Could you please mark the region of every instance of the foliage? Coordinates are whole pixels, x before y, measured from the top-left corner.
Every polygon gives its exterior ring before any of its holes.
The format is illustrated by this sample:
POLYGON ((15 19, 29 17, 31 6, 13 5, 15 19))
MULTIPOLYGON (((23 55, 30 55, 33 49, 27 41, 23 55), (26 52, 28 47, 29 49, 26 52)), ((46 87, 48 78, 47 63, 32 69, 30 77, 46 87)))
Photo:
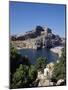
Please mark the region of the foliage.
MULTIPOLYGON (((23 69, 25 67, 25 69, 26 69, 26 67, 29 67, 30 66, 30 63, 28 57, 25 57, 25 56, 23 57, 18 53, 17 49, 12 44, 10 44, 10 85, 11 87, 13 86, 12 84, 14 83, 15 86, 17 84, 18 85, 20 84, 21 85, 21 81, 18 82, 18 83, 15 84, 15 82, 14 81, 15 80, 15 76, 17 78, 18 75, 20 75, 21 73, 19 74, 20 67, 22 67, 22 66, 20 66, 20 64, 23 65, 23 69), (16 69, 19 68, 19 70, 16 69), (13 80, 13 77, 14 77, 14 80, 13 80), (25 65, 25 66, 24 65, 25 65), (11 85, 12 85, 12 86, 11 85)), ((23 70, 23 71, 27 72, 27 70, 23 70)), ((17 80, 19 80, 17 79, 17 80)), ((29 71, 29 70, 28 70, 29 71)), ((28 75, 28 74, 27 74, 28 75)), ((17 82, 17 81, 16 81, 17 82)))
POLYGON ((15 47, 11 45, 10 48, 10 76, 11 74, 10 79, 10 88, 22 88, 29 87, 33 86, 33 84, 37 77, 37 68, 38 70, 42 70, 46 67, 47 61, 47 59, 43 57, 38 58, 37 60, 36 67, 35 66, 30 64, 28 57, 23 56, 25 57, 23 57, 19 54, 15 47))
POLYGON ((10 57, 12 58, 16 58, 17 52, 16 48, 11 45, 13 44, 10 44, 10 57))
POLYGON ((34 65, 31 65, 29 70, 29 74, 30 82, 33 82, 37 77, 37 71, 34 65))
POLYGON ((10 67, 11 71, 10 69, 11 73, 13 73, 17 70, 15 69, 18 68, 20 64, 26 65, 30 65, 30 63, 28 57, 23 56, 25 57, 23 57, 19 54, 16 48, 11 44, 10 45, 10 67))
POLYGON ((14 88, 25 87, 25 85, 27 82, 28 70, 28 66, 20 64, 19 68, 15 70, 17 71, 13 74, 13 77, 12 82, 13 80, 12 88, 14 88))
POLYGON ((13 84, 12 82, 11 88, 20 88, 25 87, 23 88, 27 87, 30 87, 30 84, 32 84, 32 82, 36 80, 37 76, 37 72, 34 66, 32 64, 29 68, 29 66, 20 64, 20 66, 17 70, 16 68, 16 71, 13 75, 13 80, 12 78, 13 84))
POLYGON ((39 57, 37 60, 36 65, 37 70, 39 70, 43 71, 47 64, 47 58, 43 57, 39 57))
POLYGON ((21 58, 20 64, 21 62, 21 64, 30 66, 31 64, 28 57, 24 56, 22 57, 21 58))
POLYGON ((15 69, 19 67, 19 63, 18 63, 21 58, 21 54, 20 56, 17 52, 17 50, 11 43, 10 46, 10 72, 13 73, 17 70, 15 69))
POLYGON ((52 79, 56 80, 56 81, 60 79, 62 79, 66 80, 66 59, 65 48, 63 48, 62 51, 62 55, 60 59, 59 58, 59 63, 55 63, 55 66, 54 67, 52 79))

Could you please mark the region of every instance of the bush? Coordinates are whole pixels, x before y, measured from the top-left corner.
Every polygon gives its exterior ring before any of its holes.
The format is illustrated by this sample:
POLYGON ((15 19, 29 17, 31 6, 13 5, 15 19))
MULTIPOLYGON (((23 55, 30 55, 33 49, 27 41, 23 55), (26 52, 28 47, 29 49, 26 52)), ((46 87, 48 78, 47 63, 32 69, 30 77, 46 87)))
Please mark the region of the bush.
POLYGON ((31 64, 28 57, 24 56, 21 58, 21 64, 30 66, 31 64))
POLYGON ((17 70, 15 69, 20 67, 18 66, 21 64, 26 65, 30 65, 30 63, 28 57, 23 56, 23 57, 19 54, 16 48, 11 44, 10 45, 10 72, 13 73, 17 70))
POLYGON ((20 54, 19 55, 15 47, 12 46, 12 44, 10 44, 10 88, 23 88, 27 87, 25 88, 30 87, 34 84, 31 84, 36 80, 37 76, 37 71, 34 65, 31 65, 28 58, 24 56, 23 58, 20 54))
POLYGON ((10 72, 13 73, 14 73, 16 69, 18 66, 18 61, 21 57, 17 52, 16 48, 11 44, 10 45, 10 72))
MULTIPOLYGON (((13 82, 12 78, 13 80, 13 75, 14 73, 18 72, 17 69, 18 68, 20 67, 20 64, 24 65, 29 67, 30 65, 29 59, 26 57, 25 56, 23 57, 19 54, 16 48, 11 44, 10 45, 10 86, 13 82)), ((19 85, 21 82, 18 83, 18 84, 19 85)), ((15 76, 14 77, 17 75, 15 73, 15 76)))
POLYGON ((17 70, 16 68, 16 71, 13 75, 11 88, 24 88, 31 87, 29 86, 33 83, 32 82, 36 80, 37 76, 37 71, 33 65, 32 64, 29 68, 29 66, 20 64, 20 66, 17 70))
POLYGON ((12 87, 13 88, 18 88, 25 87, 28 81, 28 68, 29 70, 28 66, 20 64, 20 65, 18 69, 16 69, 16 71, 13 75, 12 82, 13 80, 12 87))
POLYGON ((37 60, 36 65, 37 70, 39 70, 43 71, 47 64, 47 58, 43 57, 39 57, 37 60))
POLYGON ((32 81, 36 80, 37 76, 37 71, 35 67, 36 66, 31 65, 29 71, 29 76, 30 82, 34 82, 32 81))
POLYGON ((56 81, 60 79, 62 79, 66 80, 66 60, 65 49, 66 48, 62 49, 62 55, 60 59, 59 58, 59 63, 55 63, 55 66, 54 67, 52 79, 55 79, 56 81))

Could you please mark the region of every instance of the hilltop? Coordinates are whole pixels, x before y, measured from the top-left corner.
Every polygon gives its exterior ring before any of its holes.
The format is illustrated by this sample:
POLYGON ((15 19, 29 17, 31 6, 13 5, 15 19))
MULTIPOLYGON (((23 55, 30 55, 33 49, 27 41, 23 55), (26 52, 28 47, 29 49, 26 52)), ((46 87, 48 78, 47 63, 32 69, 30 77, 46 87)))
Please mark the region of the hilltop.
POLYGON ((51 29, 47 27, 37 26, 36 27, 36 28, 31 31, 26 32, 24 35, 17 35, 13 36, 15 35, 11 36, 11 41, 14 46, 18 48, 30 48, 35 49, 42 48, 46 47, 44 48, 49 48, 61 45, 64 45, 65 41, 65 39, 61 38, 59 35, 53 34, 51 29))

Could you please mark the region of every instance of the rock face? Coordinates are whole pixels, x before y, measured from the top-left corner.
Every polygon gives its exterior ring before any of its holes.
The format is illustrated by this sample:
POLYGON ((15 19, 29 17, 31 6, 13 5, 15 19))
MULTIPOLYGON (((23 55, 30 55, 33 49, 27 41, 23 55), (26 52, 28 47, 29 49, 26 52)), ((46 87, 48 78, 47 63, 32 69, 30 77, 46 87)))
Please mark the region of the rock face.
POLYGON ((50 69, 49 70, 49 77, 52 78, 52 73, 54 69, 54 63, 52 62, 48 64, 47 64, 46 68, 50 69))
POLYGON ((46 68, 45 68, 43 73, 40 71, 38 71, 38 75, 36 81, 32 82, 35 84, 32 86, 39 86, 37 87, 46 86, 56 86, 65 85, 65 83, 66 83, 64 79, 61 79, 56 82, 55 82, 51 80, 52 76, 53 72, 52 74, 54 67, 54 63, 50 62, 52 63, 47 64, 46 68))
POLYGON ((62 41, 61 38, 58 35, 55 35, 52 33, 52 30, 49 28, 48 27, 41 27, 41 26, 37 26, 35 29, 35 30, 32 30, 32 31, 27 32, 25 34, 21 36, 13 36, 11 37, 11 40, 15 45, 21 48, 23 48, 24 47, 24 48, 33 48, 33 49, 43 48, 43 47, 50 48, 56 46, 56 45, 61 45, 61 43, 62 41), (16 42, 17 42, 17 43, 16 42), (16 44, 15 43, 16 43, 16 44), (25 46, 25 47, 24 46, 25 46))
POLYGON ((37 78, 39 81, 38 86, 53 86, 54 84, 55 83, 51 82, 50 78, 51 80, 51 78, 54 65, 55 64, 52 63, 48 64, 44 70, 44 73, 40 72, 42 71, 38 72, 38 77, 37 78))

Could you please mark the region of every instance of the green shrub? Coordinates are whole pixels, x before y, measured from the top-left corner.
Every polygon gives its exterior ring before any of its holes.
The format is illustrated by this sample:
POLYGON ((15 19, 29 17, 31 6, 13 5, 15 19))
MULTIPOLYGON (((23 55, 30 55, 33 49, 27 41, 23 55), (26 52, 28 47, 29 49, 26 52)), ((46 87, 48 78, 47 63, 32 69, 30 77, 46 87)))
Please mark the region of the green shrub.
POLYGON ((23 88, 27 87, 26 88, 31 86, 29 85, 33 83, 32 82, 36 80, 37 76, 37 71, 33 65, 32 64, 29 68, 29 66, 20 64, 20 66, 17 70, 16 68, 16 71, 13 75, 11 88, 23 88))
POLYGON ((36 66, 31 65, 29 69, 29 76, 30 82, 33 82, 37 77, 37 71, 35 67, 36 66))
POLYGON ((37 60, 36 65, 37 70, 39 70, 43 71, 47 64, 47 58, 43 57, 39 57, 37 60))
POLYGON ((60 79, 62 79, 66 80, 66 60, 65 49, 66 48, 62 49, 62 55, 60 59, 59 58, 59 63, 55 63, 55 66, 54 67, 52 79, 55 79, 56 81, 60 79))

